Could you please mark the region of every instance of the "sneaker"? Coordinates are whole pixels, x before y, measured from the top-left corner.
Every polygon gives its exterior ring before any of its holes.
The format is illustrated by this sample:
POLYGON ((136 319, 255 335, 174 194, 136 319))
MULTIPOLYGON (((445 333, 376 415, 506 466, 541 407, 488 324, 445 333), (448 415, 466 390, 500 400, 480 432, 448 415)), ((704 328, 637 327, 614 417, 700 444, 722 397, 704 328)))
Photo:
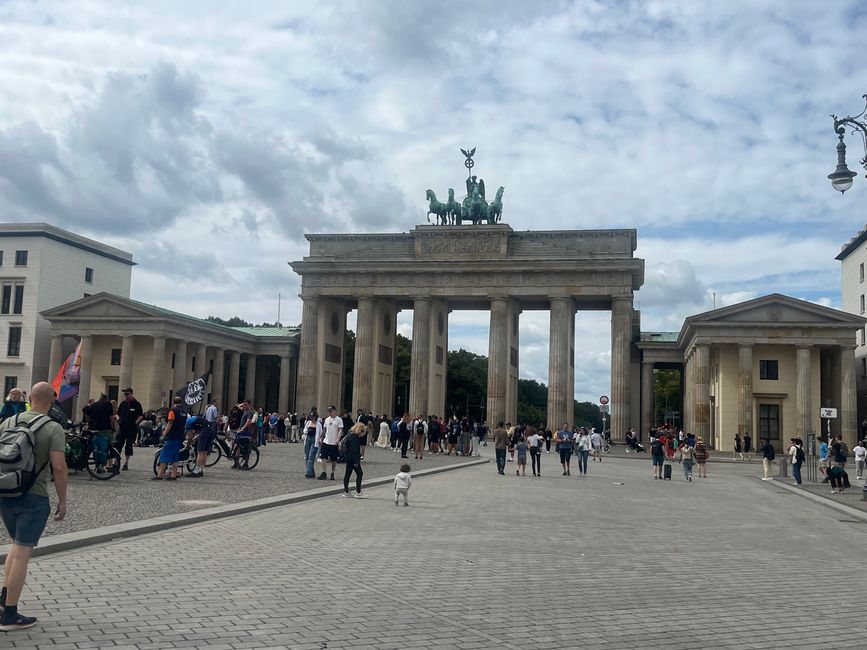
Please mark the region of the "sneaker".
POLYGON ((322 472, 317 478, 317 480, 327 480, 327 474, 324 472, 322 472))
POLYGON ((395 500, 395 506, 399 506, 399 501, 397 500, 395 500))
POLYGON ((249 470, 251 469, 248 464, 246 462, 242 464, 240 468, 242 470, 249 470))
POLYGON ((350 493, 348 492, 343 492, 345 493, 341 493, 341 496, 345 498, 348 497, 350 497, 350 493))
POLYGON ((167 476, 169 477, 165 477, 164 480, 169 481, 174 481, 178 480, 178 477, 177 477, 167 476))
POLYGON ((335 476, 333 472, 332 472, 330 476, 330 480, 335 480, 335 476))
POLYGON ((566 471, 563 471, 562 474, 562 476, 566 476, 567 475, 566 471))
POLYGON ((153 476, 149 478, 149 480, 154 481, 160 481, 164 480, 163 477, 157 476, 153 476))
POLYGON ((18 614, 13 620, 7 621, 0 618, 0 631, 8 632, 32 627, 37 623, 37 619, 34 617, 28 617, 18 614))
POLYGON ((359 499, 363 499, 367 498, 366 494, 364 494, 360 492, 356 492, 354 495, 355 498, 359 499))
POLYGON ((408 507, 409 506, 408 502, 404 502, 403 505, 404 507, 408 507))
POLYGON ((128 464, 124 463, 123 467, 122 465, 122 470, 124 471, 128 471, 128 464))
POLYGON ((240 469, 240 466, 238 462, 236 461, 231 467, 231 469, 240 469))
POLYGON ((691 475, 688 476, 688 481, 691 482, 693 481, 691 480, 693 480, 691 475))
POLYGON ((189 472, 187 476, 191 478, 194 478, 203 477, 203 472, 189 472))
POLYGON ((571 475, 570 469, 567 469, 566 471, 566 475, 569 476, 571 475))

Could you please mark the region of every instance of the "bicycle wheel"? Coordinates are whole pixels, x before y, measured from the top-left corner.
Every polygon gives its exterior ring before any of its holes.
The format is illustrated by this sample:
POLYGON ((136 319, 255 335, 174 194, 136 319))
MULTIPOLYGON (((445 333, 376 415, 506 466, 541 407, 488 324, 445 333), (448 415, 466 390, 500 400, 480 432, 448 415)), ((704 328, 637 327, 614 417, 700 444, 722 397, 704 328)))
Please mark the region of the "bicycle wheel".
POLYGON ((247 465, 250 470, 254 469, 258 464, 260 457, 260 453, 258 447, 251 446, 247 461, 247 465))
POLYGON ((159 460, 160 454, 160 448, 158 448, 154 454, 153 467, 153 472, 155 476, 158 475, 159 460))
POLYGON ((107 452, 103 452, 106 457, 106 462, 101 464, 97 463, 97 455, 98 451, 92 448, 88 450, 86 469, 93 479, 105 481, 113 478, 120 469, 121 465, 120 455, 114 447, 109 446, 107 452), (109 469, 109 461, 113 465, 109 469))
POLYGON ((220 460, 223 454, 222 450, 220 446, 217 442, 213 442, 212 446, 205 464, 206 467, 211 467, 217 464, 220 460))
POLYGON ((608 453, 609 453, 611 449, 611 445, 607 442, 603 444, 602 448, 602 452, 607 454, 608 453))

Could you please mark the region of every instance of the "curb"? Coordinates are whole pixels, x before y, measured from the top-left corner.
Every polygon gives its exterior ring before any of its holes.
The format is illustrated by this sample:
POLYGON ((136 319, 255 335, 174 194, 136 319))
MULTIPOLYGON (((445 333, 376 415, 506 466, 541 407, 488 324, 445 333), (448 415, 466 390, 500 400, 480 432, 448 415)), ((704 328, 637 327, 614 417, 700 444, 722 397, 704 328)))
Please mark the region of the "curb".
MULTIPOLYGON (((279 495, 254 500, 195 510, 191 512, 170 514, 141 521, 130 522, 48 537, 40 541, 40 545, 34 548, 33 556, 37 557, 98 544, 201 523, 276 507, 300 503, 322 497, 335 495, 343 490, 342 483, 295 493, 279 495)), ((413 473, 413 478, 433 475, 467 467, 471 467, 489 463, 490 459, 480 459, 426 469, 413 473)), ((391 484, 395 478, 391 476, 372 479, 364 482, 364 487, 368 488, 391 484)), ((0 563, 4 563, 11 545, 0 546, 0 563)))
MULTIPOLYGON (((762 481, 762 482, 788 491, 803 497, 814 502, 836 510, 850 517, 856 518, 860 520, 867 521, 867 512, 852 507, 835 501, 829 498, 824 497, 775 479, 772 481, 762 481)), ((762 480, 758 477, 757 480, 762 480)))

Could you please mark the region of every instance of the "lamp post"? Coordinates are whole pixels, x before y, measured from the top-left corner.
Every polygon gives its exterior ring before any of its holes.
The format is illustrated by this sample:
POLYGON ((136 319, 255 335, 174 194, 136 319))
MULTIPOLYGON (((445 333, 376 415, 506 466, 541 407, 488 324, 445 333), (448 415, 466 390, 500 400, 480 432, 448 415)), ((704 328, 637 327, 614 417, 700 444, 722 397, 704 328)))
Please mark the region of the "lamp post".
MULTIPOLYGON (((867 124, 859 119, 867 113, 867 104, 864 109, 858 115, 839 118, 835 115, 831 115, 834 121, 834 131, 838 134, 837 155, 838 159, 835 171, 828 176, 833 188, 843 193, 852 187, 854 177, 858 174, 848 169, 845 159, 846 146, 843 141, 846 128, 851 126, 853 134, 858 133, 861 137, 865 155, 860 161, 861 165, 867 170, 867 124)), ((861 97, 867 101, 867 93, 861 97)))

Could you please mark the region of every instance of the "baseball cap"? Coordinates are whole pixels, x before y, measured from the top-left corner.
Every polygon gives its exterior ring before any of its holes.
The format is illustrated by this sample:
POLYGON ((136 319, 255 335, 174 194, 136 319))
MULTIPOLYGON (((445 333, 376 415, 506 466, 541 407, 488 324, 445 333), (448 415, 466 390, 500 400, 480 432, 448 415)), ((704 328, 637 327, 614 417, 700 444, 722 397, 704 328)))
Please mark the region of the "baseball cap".
POLYGON ((336 410, 336 407, 333 405, 329 405, 327 408, 327 410, 332 411, 336 410))
POLYGON ((134 393, 133 388, 129 387, 126 388, 121 391, 125 394, 130 393, 134 393))

